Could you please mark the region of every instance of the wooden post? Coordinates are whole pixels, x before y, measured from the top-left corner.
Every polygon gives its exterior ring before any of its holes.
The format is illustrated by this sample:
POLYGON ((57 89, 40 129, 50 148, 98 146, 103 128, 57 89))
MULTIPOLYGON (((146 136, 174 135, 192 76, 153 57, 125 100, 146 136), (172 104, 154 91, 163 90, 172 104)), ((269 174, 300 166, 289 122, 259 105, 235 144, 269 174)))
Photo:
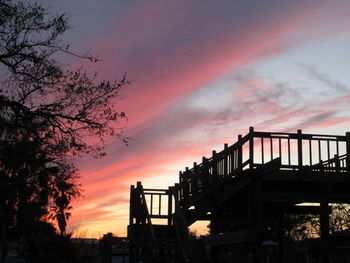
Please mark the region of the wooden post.
POLYGON ((174 199, 177 198, 176 200, 179 202, 181 199, 181 190, 182 192, 181 186, 177 183, 175 183, 174 186, 174 191, 176 192, 170 194, 173 194, 174 198, 174 199), (179 194, 180 192, 180 196, 179 194))
POLYGON ((183 180, 184 186, 183 184, 184 190, 184 201, 187 202, 189 198, 190 192, 191 192, 190 189, 190 183, 192 182, 189 182, 189 170, 187 166, 185 169, 185 172, 183 174, 183 180))
POLYGON ((220 218, 219 213, 217 210, 212 210, 214 211, 211 211, 210 229, 210 233, 211 235, 215 235, 219 234, 219 222, 220 218))
POLYGON ((141 182, 137 182, 136 186, 134 190, 134 196, 133 194, 134 202, 134 207, 133 211, 136 223, 137 224, 142 224, 142 212, 143 210, 140 201, 139 201, 141 197, 140 196, 141 193, 140 189, 139 184, 141 184, 141 182))
MULTIPOLYGON (((168 226, 171 226, 172 224, 172 192, 169 186, 167 193, 168 195, 168 226)), ((176 187, 175 188, 176 190, 176 187)))
POLYGON ((261 164, 264 164, 264 139, 265 138, 261 137, 261 164))
POLYGON ((262 189, 261 180, 257 179, 255 182, 254 200, 256 212, 255 213, 257 240, 257 258, 255 262, 263 262, 263 253, 262 249, 263 235, 263 225, 264 227, 263 218, 263 210, 262 193, 262 189))
POLYGON ((134 212, 134 208, 135 210, 134 205, 135 205, 134 192, 135 187, 136 186, 132 185, 130 187, 130 196, 129 213, 129 225, 132 225, 133 224, 134 212))
POLYGON ((234 174, 237 164, 237 155, 238 151, 234 149, 229 153, 229 161, 230 159, 229 165, 229 169, 228 174, 229 172, 229 176, 231 179, 234 175, 234 174))
POLYGON ((303 165, 302 154, 302 130, 298 129, 297 132, 298 136, 297 134, 297 139, 298 155, 298 162, 299 170, 301 169, 303 165))
POLYGON ((218 180, 217 165, 216 151, 214 149, 212 152, 212 173, 213 183, 217 181, 218 180))
POLYGON ((255 179, 251 186, 249 190, 251 193, 248 202, 248 222, 251 228, 256 229, 256 239, 254 255, 254 262, 261 263, 263 262, 263 253, 262 249, 263 235, 263 228, 264 224, 263 219, 263 202, 261 179, 255 179))
MULTIPOLYGON (((144 206, 142 206, 142 203, 137 201, 138 206, 136 210, 137 216, 135 217, 139 219, 137 223, 138 224, 145 224, 147 223, 147 219, 146 218, 144 206)), ((138 200, 142 200, 142 185, 140 181, 138 181, 136 187, 136 192, 135 196, 137 199, 138 200)))
POLYGON ((249 168, 252 169, 253 169, 254 163, 254 127, 250 127, 249 130, 250 137, 249 140, 249 168))
POLYGON ((326 239, 329 237, 329 210, 328 203, 326 203, 322 202, 321 204, 320 202, 320 221, 321 239, 325 240, 326 239))
POLYGON ((283 229, 283 213, 280 213, 278 216, 277 233, 278 231, 278 255, 279 259, 278 262, 283 263, 287 262, 286 261, 285 256, 285 248, 284 243, 285 235, 283 229))
POLYGON ((192 184, 192 196, 197 195, 199 190, 198 187, 198 169, 197 164, 195 161, 193 164, 193 169, 194 167, 191 180, 192 184))
MULTIPOLYGON (((329 210, 328 203, 320 203, 320 221, 321 239, 324 243, 328 243, 329 235, 329 210)), ((325 248, 321 253, 324 259, 323 262, 331 262, 329 261, 330 257, 330 252, 328 248, 325 248)))
POLYGON ((209 176, 208 165, 208 161, 206 157, 202 157, 202 164, 203 162, 202 171, 202 182, 204 189, 202 190, 206 190, 207 186, 208 188, 209 182, 209 176))
POLYGON ((182 179, 183 175, 182 177, 182 171, 179 171, 179 182, 180 186, 182 186, 183 178, 182 179))
POLYGON ((183 213, 182 208, 179 202, 178 201, 179 199, 177 193, 174 188, 175 187, 169 187, 169 190, 174 197, 174 219, 173 224, 174 224, 177 235, 180 239, 186 239, 188 236, 187 228, 187 224, 183 213))
POLYGON ((180 199, 184 198, 183 197, 184 189, 183 191, 184 187, 183 176, 182 171, 179 171, 179 182, 178 186, 177 191, 180 191, 180 199))
POLYGON ((228 145, 226 142, 224 145, 224 152, 225 150, 224 157, 224 177, 226 180, 229 176, 228 175, 228 155, 229 157, 228 152, 228 145))
POLYGON ((346 155, 347 153, 346 159, 346 163, 347 173, 350 174, 350 132, 346 132, 346 155))
POLYGON ((243 153, 242 146, 243 148, 242 141, 242 135, 238 135, 238 140, 239 146, 238 150, 237 163, 237 167, 240 171, 242 169, 243 157, 243 153))

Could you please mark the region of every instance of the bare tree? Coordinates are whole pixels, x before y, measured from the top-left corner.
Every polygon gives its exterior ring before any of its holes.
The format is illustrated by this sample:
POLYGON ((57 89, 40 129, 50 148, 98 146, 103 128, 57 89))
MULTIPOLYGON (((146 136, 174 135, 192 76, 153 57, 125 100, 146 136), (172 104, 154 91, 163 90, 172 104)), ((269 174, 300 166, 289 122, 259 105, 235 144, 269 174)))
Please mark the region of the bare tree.
POLYGON ((120 90, 128 84, 125 75, 115 81, 96 81, 96 74, 90 74, 82 68, 71 70, 58 61, 65 56, 76 56, 96 63, 99 59, 88 53, 81 55, 71 51, 68 44, 62 41, 63 34, 68 28, 68 22, 65 15, 53 15, 46 9, 36 4, 30 4, 19 1, 0 0, 0 172, 0 219, 2 226, 2 244, 5 244, 6 230, 15 224, 21 234, 28 230, 27 225, 42 220, 51 212, 51 217, 57 219, 62 234, 64 233, 71 209, 70 202, 80 194, 77 170, 72 161, 73 156, 85 154, 101 157, 105 155, 103 149, 106 138, 115 137, 126 143, 128 138, 123 135, 123 126, 121 122, 126 119, 125 113, 116 107, 120 90))
MULTIPOLYGON (((289 238, 293 240, 303 240, 309 238, 316 238, 320 237, 320 220, 319 216, 315 215, 287 215, 284 219, 284 227, 285 235, 289 238)), ((331 204, 331 212, 329 216, 329 226, 330 234, 333 235, 337 233, 345 230, 350 229, 350 206, 346 204, 331 204)))

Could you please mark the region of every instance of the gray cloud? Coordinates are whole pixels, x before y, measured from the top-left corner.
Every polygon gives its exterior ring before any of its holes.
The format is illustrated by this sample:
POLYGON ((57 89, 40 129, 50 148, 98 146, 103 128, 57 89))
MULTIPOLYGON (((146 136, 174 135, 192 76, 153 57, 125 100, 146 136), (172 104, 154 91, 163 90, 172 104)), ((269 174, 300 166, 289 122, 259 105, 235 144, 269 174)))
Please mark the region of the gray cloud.
POLYGON ((300 65, 305 69, 306 73, 311 77, 319 81, 327 86, 332 89, 342 92, 346 92, 350 91, 349 87, 341 83, 335 79, 330 76, 330 74, 324 72, 320 72, 317 68, 311 65, 305 64, 300 65))

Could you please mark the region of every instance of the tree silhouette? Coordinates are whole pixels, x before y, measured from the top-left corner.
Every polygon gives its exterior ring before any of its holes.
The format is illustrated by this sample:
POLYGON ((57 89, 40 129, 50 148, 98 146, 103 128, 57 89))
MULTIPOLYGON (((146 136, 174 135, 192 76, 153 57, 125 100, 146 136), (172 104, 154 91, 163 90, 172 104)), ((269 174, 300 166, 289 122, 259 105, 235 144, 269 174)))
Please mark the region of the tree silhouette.
POLYGON ((66 230, 67 222, 71 214, 70 210, 73 208, 70 205, 71 200, 77 197, 80 193, 75 181, 76 177, 76 168, 69 166, 61 167, 60 169, 55 177, 55 182, 53 192, 53 200, 55 205, 51 207, 51 213, 52 211, 51 217, 57 220, 60 231, 62 236, 64 235, 66 230))
POLYGON ((64 234, 71 207, 70 202, 80 194, 77 171, 72 161, 73 156, 88 154, 97 157, 104 156, 103 148, 105 139, 113 136, 127 143, 127 138, 123 134, 123 127, 119 121, 126 118, 124 112, 118 110, 115 106, 121 88, 128 84, 125 75, 119 80, 113 82, 105 81, 96 81, 97 75, 88 73, 82 68, 74 70, 67 69, 58 60, 66 55, 79 57, 96 63, 99 59, 89 54, 78 55, 71 51, 68 44, 62 41, 63 34, 68 28, 68 22, 65 15, 53 15, 46 9, 36 4, 28 4, 20 1, 0 0, 0 71, 2 78, 0 82, 0 210, 2 255, 5 254, 7 230, 15 228, 20 236, 30 236, 34 224, 38 223, 47 218, 57 219, 61 234, 64 234))
MULTIPOLYGON (((293 240, 303 240, 309 238, 315 238, 320 237, 320 233, 321 229, 320 224, 320 219, 319 215, 306 214, 300 215, 289 214, 285 216, 283 224, 284 231, 286 236, 287 237, 293 240)), ((333 235, 339 232, 344 231, 350 229, 350 206, 347 204, 331 204, 330 206, 332 210, 329 216, 329 225, 330 235, 333 235)))

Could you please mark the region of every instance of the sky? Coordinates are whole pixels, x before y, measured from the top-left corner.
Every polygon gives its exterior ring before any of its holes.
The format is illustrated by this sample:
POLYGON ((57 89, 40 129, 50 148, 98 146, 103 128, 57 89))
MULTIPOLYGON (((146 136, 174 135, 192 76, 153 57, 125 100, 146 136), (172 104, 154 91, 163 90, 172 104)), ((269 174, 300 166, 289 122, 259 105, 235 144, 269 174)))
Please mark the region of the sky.
POLYGON ((83 196, 74 203, 73 215, 69 222, 70 227, 81 233, 96 237, 108 232, 125 237, 128 222, 129 194, 130 185, 142 180, 144 187, 166 188, 177 182, 179 171, 200 161, 203 156, 210 156, 212 150, 222 151, 224 143, 233 144, 239 134, 246 135, 250 125, 261 131, 278 131, 293 132, 301 128, 305 133, 342 134, 350 130, 350 73, 350 1, 344 0, 289 1, 285 0, 222 0, 218 1, 170 0, 127 1, 117 0, 78 0, 46 1, 37 1, 50 9, 52 13, 66 13, 71 26, 64 39, 76 53, 93 52, 103 60, 93 65, 72 58, 66 62, 67 67, 83 66, 92 71, 97 71, 100 79, 115 80, 126 74, 130 84, 121 91, 121 98, 115 105, 127 113, 128 121, 116 124, 124 128, 124 133, 131 138, 128 146, 115 139, 107 139, 107 156, 102 159, 85 158, 75 161, 80 169, 83 196))

